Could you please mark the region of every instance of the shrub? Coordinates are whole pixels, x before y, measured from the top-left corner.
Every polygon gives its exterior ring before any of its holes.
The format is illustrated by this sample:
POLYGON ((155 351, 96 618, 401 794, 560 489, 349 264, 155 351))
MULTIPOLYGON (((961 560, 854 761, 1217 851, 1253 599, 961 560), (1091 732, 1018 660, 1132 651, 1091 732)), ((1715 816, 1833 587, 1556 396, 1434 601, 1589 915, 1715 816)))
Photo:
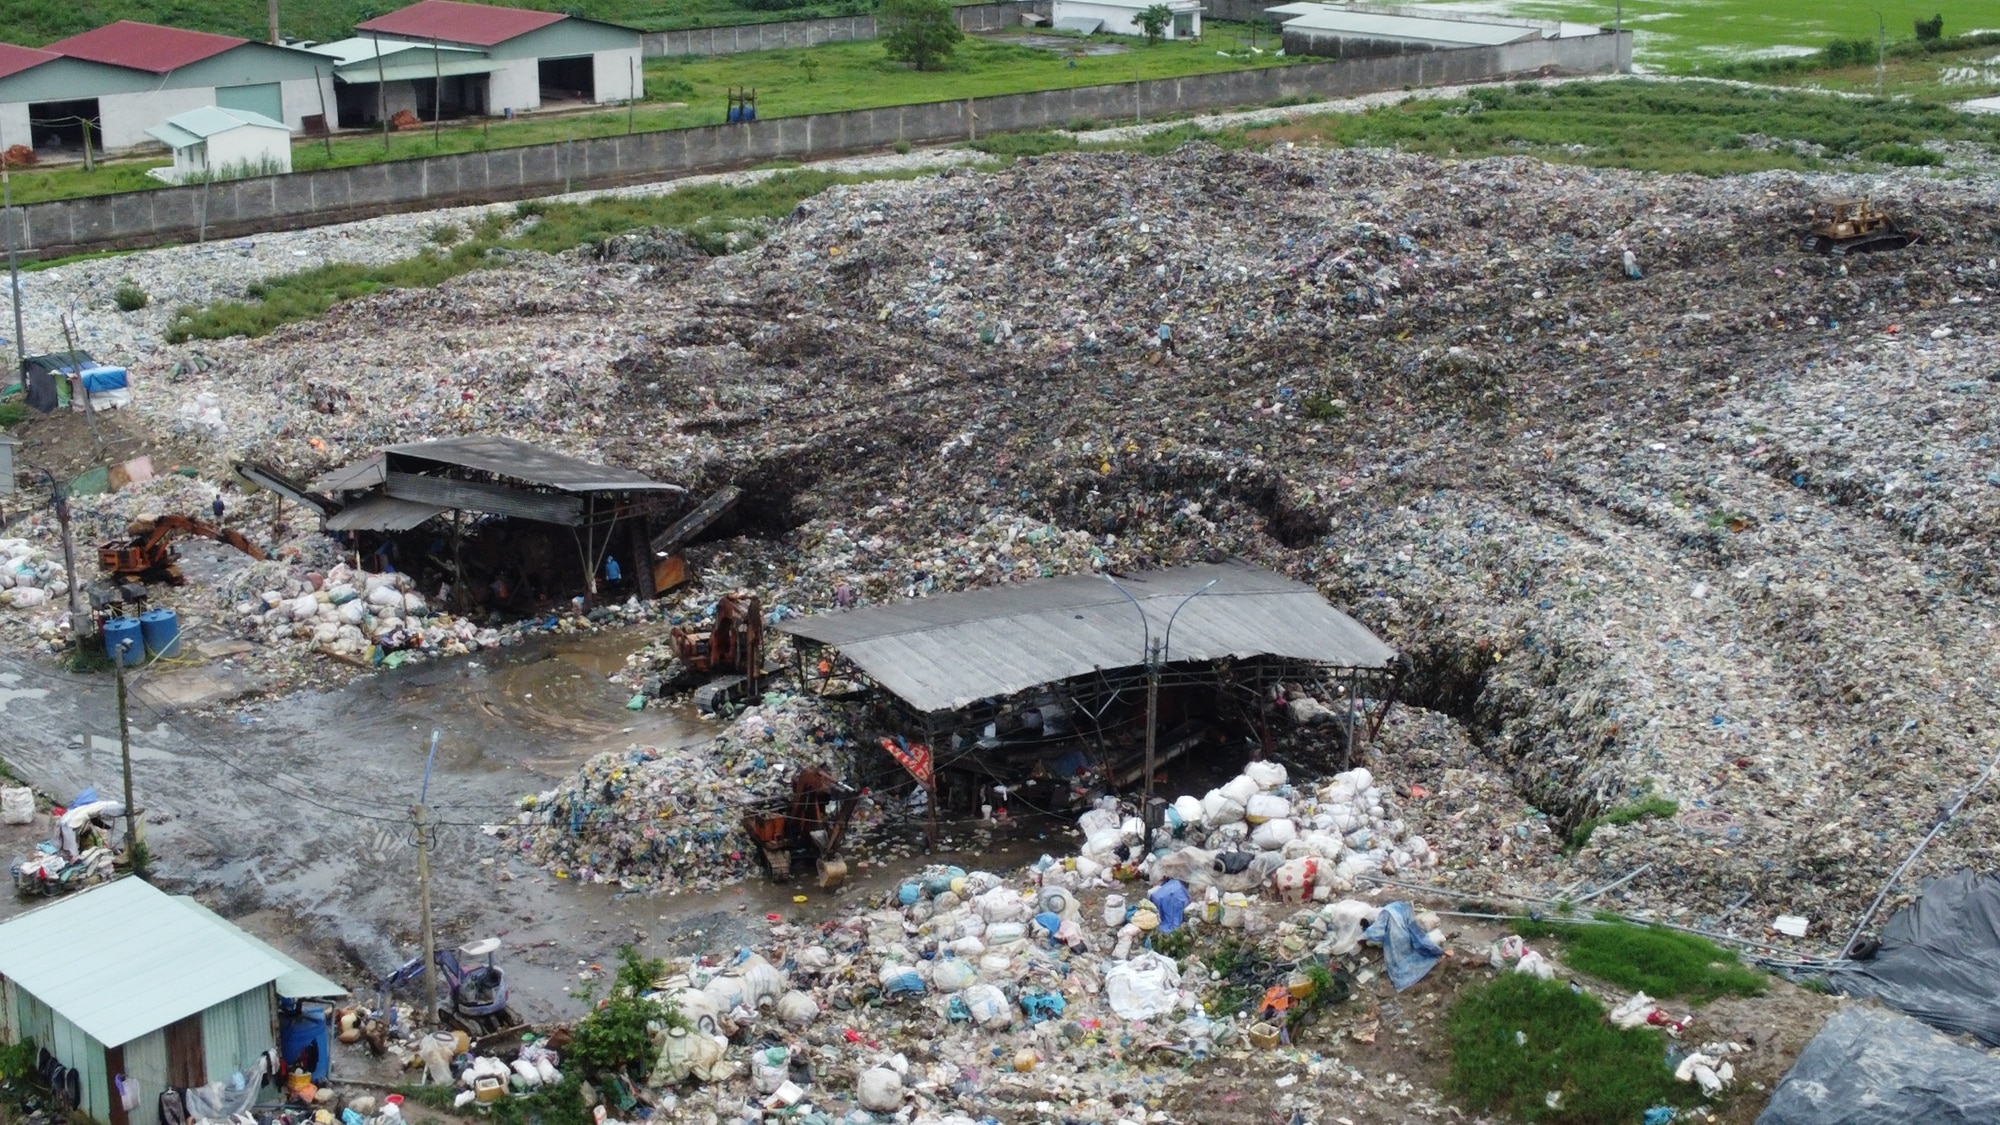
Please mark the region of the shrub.
POLYGON ((427 240, 437 246, 448 247, 464 238, 465 230, 457 224, 448 222, 440 224, 429 229, 426 234, 427 240))
POLYGON ((1877 53, 1877 45, 1865 39, 1834 39, 1820 52, 1825 66, 1832 68, 1838 68, 1865 64, 1875 61, 1877 53))
POLYGON ((671 1004, 644 996, 665 972, 664 961, 644 958, 629 944, 620 949, 621 962, 608 996, 573 1028, 571 1043, 565 1053, 565 1064, 591 1080, 612 1075, 632 1075, 643 1071, 654 1059, 649 1024, 686 1027, 686 1022, 671 1004))
POLYGON ((114 292, 113 299, 118 309, 125 312, 132 312, 144 308, 149 302, 149 297, 143 290, 129 279, 124 279, 114 292))
POLYGON ((909 153, 912 147, 909 141, 901 139, 897 139, 892 146, 894 152, 900 155, 909 153))
POLYGON ((1929 20, 1914 20, 1915 37, 1920 41, 1936 41, 1942 37, 1942 31, 1943 19, 1941 14, 1936 14, 1929 20))
POLYGON ((1862 154, 1864 159, 1876 162, 1902 167, 1940 166, 1945 162, 1942 156, 1928 149, 1913 145, 1896 143, 1885 143, 1871 147, 1862 154))

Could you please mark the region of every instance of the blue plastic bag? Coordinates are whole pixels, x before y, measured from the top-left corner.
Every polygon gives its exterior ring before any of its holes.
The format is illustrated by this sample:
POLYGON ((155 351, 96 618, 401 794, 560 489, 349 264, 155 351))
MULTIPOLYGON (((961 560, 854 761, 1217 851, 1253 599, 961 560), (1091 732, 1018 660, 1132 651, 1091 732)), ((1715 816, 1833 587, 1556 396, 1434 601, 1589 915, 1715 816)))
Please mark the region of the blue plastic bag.
POLYGON ((1443 950, 1429 939, 1415 921, 1411 904, 1407 902, 1395 902, 1384 907, 1362 935, 1364 940, 1380 945, 1383 949, 1387 975, 1397 992, 1404 990, 1423 978, 1443 955, 1443 950))
POLYGON ((1171 933, 1182 925, 1185 910, 1190 901, 1187 886, 1177 879, 1169 879, 1151 891, 1148 897, 1157 908, 1160 916, 1159 933, 1171 933))
POLYGON ((1020 1004, 1031 1026, 1049 1019, 1059 1018, 1066 1009, 1066 1001, 1060 994, 1048 993, 1027 993, 1020 996, 1020 1004))

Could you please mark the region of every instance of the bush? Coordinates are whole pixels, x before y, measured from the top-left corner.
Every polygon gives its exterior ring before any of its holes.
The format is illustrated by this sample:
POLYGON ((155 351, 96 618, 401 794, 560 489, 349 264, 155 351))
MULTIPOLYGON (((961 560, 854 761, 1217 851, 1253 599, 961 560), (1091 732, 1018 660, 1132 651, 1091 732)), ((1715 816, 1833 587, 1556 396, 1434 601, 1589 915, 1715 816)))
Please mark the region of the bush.
POLYGON ((1865 39, 1833 39, 1820 53, 1826 67, 1835 68, 1869 64, 1877 60, 1877 45, 1865 39))
POLYGON ((612 1075, 636 1076, 648 1068, 655 1059, 649 1025, 688 1026, 673 1005, 642 995, 651 990, 654 981, 665 974, 664 961, 644 958, 630 944, 620 949, 621 962, 608 996, 573 1028, 571 1042, 564 1055, 565 1066, 593 1081, 612 1075))
POLYGON ((1941 39, 1942 35, 1943 18, 1941 14, 1936 14, 1929 20, 1914 20, 1915 37, 1920 41, 1935 41, 1941 39))
POLYGON ((893 143, 892 148, 894 152, 900 155, 907 154, 911 151, 911 144, 908 140, 899 139, 893 143))
POLYGON ((30 410, 22 401, 8 401, 0 404, 0 429, 10 428, 25 420, 30 410))
POLYGON ((1933 151, 1914 145, 1894 143, 1886 143, 1871 147, 1862 154, 1866 160, 1902 167, 1942 166, 1944 158, 1933 151))
POLYGON ((144 308, 149 302, 148 294, 128 279, 121 282, 112 296, 118 309, 125 312, 132 312, 144 308))

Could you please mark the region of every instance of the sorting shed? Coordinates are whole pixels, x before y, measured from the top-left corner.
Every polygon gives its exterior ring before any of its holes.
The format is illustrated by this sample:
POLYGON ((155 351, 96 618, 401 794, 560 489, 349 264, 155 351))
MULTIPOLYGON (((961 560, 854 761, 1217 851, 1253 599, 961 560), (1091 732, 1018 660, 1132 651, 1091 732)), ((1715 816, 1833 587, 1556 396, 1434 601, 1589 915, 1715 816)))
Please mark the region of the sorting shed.
POLYGON ((0 924, 0 1038, 12 1044, 28 1037, 78 1074, 79 1109, 103 1125, 159 1125, 159 1095, 254 1071, 258 1056, 277 1045, 279 981, 290 976, 293 991, 333 996, 344 992, 188 900, 175 899, 140 879, 130 877, 74 894, 0 924), (136 1108, 126 1110, 116 1083, 120 1076, 136 1094, 136 1108))
POLYGON ((638 29, 562 14, 442 0, 421 0, 417 3, 357 25, 357 30, 380 39, 481 49, 496 65, 485 77, 484 112, 495 115, 537 109, 550 102, 602 104, 643 97, 642 41, 638 29))

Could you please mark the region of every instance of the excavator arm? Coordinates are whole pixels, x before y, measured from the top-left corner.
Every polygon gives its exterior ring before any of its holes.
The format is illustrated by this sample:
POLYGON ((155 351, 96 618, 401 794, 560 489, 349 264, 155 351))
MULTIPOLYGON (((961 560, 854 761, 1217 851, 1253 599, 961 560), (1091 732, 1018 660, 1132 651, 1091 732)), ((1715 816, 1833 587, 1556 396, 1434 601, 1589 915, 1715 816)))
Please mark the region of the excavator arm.
POLYGON ((177 584, 181 581, 170 543, 176 536, 193 535, 212 539, 230 546, 261 562, 267 557, 263 551, 234 529, 224 529, 187 516, 165 515, 149 521, 136 522, 128 527, 129 541, 103 544, 99 549, 100 568, 116 580, 158 578, 177 584))

